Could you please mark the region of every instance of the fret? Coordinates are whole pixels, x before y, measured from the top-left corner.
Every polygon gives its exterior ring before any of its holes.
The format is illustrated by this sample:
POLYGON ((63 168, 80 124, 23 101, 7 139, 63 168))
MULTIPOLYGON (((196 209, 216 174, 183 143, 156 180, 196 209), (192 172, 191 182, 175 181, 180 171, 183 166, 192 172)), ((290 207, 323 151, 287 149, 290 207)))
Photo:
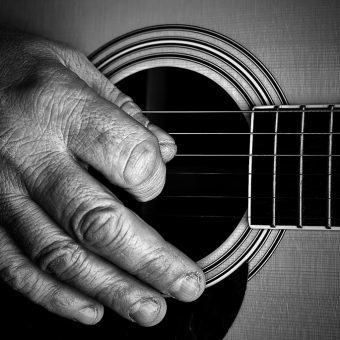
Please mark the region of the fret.
POLYGON ((299 205, 298 201, 299 185, 300 141, 301 133, 301 111, 293 109, 283 112, 279 109, 279 116, 278 133, 285 132, 296 133, 289 135, 278 135, 277 156, 277 170, 276 211, 276 221, 277 225, 293 224, 297 225, 299 216, 299 205), (295 154, 295 157, 283 155, 292 155, 295 154), (283 197, 291 197, 288 199, 283 197), (291 169, 288 171, 287 167, 291 169))
POLYGON ((272 192, 273 190, 273 195, 272 220, 272 226, 275 227, 276 223, 276 179, 277 173, 276 175, 277 167, 277 144, 278 134, 277 136, 278 130, 278 129, 279 109, 277 107, 275 114, 274 141, 274 147, 273 166, 273 185, 272 192))
POLYGON ((329 122, 329 139, 328 160, 328 185, 327 190, 328 194, 327 209, 327 227, 330 229, 332 226, 331 205, 333 203, 331 202, 332 190, 331 191, 332 183, 332 163, 333 135, 334 107, 332 104, 330 108, 331 109, 330 113, 329 122))
POLYGON ((304 132, 324 132, 328 135, 319 135, 313 134, 304 136, 304 155, 310 154, 309 155, 321 154, 325 157, 314 157, 310 158, 309 165, 310 169, 314 172, 319 171, 320 167, 328 169, 326 171, 314 176, 306 176, 307 158, 303 157, 303 226, 308 225, 317 227, 322 226, 327 229, 328 223, 328 172, 329 150, 329 136, 330 110, 329 106, 327 111, 321 111, 317 108, 310 109, 306 108, 305 113, 305 121, 304 132), (318 159, 318 163, 314 162, 318 159))
POLYGON ((298 227, 302 229, 303 222, 302 217, 303 219, 303 196, 302 198, 303 190, 303 159, 304 141, 304 137, 305 117, 305 106, 302 106, 301 122, 301 126, 300 147, 300 152, 299 157, 300 155, 299 162, 299 222, 298 227))

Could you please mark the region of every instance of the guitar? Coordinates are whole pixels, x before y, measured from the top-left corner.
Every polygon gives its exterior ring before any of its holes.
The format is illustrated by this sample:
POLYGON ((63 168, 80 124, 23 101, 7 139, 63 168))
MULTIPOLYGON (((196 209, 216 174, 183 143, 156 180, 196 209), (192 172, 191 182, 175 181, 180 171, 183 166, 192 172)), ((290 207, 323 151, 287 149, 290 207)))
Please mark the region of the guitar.
POLYGON ((206 274, 208 285, 217 284, 248 261, 249 278, 245 297, 237 317, 224 339, 336 339, 340 337, 339 317, 340 313, 340 238, 337 207, 338 133, 340 75, 340 25, 338 21, 340 5, 337 1, 317 2, 229 1, 172 1, 116 2, 75 1, 67 4, 44 0, 29 4, 17 1, 5 2, 0 14, 1 20, 23 29, 67 42, 87 53, 98 69, 132 96, 128 89, 142 73, 144 84, 151 84, 144 109, 147 115, 172 133, 179 145, 179 154, 171 165, 168 185, 159 199, 138 208, 144 218, 156 222, 167 216, 169 223, 179 217, 195 225, 209 226, 209 233, 218 235, 207 248, 200 245, 191 255, 198 259, 206 274), (192 80, 191 84, 206 83, 213 97, 220 90, 226 95, 219 105, 184 106, 185 100, 180 101, 181 106, 153 99, 164 97, 155 85, 168 73, 192 80), (177 213, 170 216, 165 206, 175 207, 177 213), (191 73, 201 75, 198 81, 191 73))

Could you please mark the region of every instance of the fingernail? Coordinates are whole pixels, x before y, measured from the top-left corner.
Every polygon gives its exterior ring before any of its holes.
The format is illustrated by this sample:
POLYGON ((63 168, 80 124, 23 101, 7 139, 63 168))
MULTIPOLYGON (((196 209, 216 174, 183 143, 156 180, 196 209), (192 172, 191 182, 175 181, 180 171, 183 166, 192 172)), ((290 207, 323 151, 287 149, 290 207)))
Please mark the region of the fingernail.
POLYGON ((180 300, 185 301, 190 301, 194 300, 199 296, 201 288, 201 275, 198 273, 191 273, 182 277, 175 282, 172 286, 169 291, 171 295, 180 300))
POLYGON ((77 320, 85 324, 94 324, 96 321, 98 313, 96 307, 88 306, 78 311, 78 315, 77 320))
POLYGON ((150 298, 148 299, 140 300, 131 307, 129 311, 129 315, 131 319, 140 324, 145 325, 152 323, 156 318, 158 315, 160 310, 160 306, 158 302, 155 300, 150 298))
POLYGON ((162 157, 164 162, 168 162, 169 161, 176 155, 177 151, 177 147, 174 141, 159 141, 159 144, 161 152, 162 157))

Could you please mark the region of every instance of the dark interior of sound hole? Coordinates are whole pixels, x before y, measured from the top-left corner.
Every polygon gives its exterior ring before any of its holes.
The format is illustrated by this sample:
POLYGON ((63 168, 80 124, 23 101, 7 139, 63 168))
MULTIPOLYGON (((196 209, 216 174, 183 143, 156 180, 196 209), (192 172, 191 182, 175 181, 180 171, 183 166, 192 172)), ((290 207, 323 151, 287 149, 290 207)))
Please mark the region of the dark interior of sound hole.
MULTIPOLYGON (((248 154, 248 135, 235 135, 212 134, 212 132, 249 132, 248 124, 240 112, 232 114, 194 113, 187 114, 183 112, 174 114, 155 113, 149 115, 149 119, 170 133, 182 132, 173 136, 178 147, 178 156, 167 165, 167 182, 161 195, 152 201, 145 203, 138 203, 127 197, 121 191, 118 195, 124 203, 160 232, 162 236, 195 260, 201 259, 217 248, 234 230, 247 207, 247 187, 248 157, 238 157, 223 156, 219 154, 248 154), (186 132, 197 133, 185 135, 186 132), (197 156, 202 153, 206 156, 197 156)), ((205 76, 189 70, 171 67, 159 67, 138 72, 120 81, 117 85, 122 91, 132 97, 142 110, 191 111, 226 111, 240 111, 232 98, 217 84, 205 76)))

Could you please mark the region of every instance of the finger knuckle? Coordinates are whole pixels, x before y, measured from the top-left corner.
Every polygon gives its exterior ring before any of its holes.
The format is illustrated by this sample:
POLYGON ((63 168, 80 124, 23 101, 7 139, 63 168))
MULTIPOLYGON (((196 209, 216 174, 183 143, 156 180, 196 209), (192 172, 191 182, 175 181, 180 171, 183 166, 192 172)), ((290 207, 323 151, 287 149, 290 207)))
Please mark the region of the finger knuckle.
POLYGON ((38 91, 36 90, 41 90, 45 88, 47 84, 46 84, 48 80, 53 79, 53 77, 57 72, 55 64, 51 62, 40 61, 36 61, 29 66, 23 73, 21 78, 12 88, 15 92, 19 94, 26 93, 30 95, 38 91))
POLYGON ((64 240, 62 241, 56 241, 50 244, 39 252, 35 259, 39 266, 42 270, 56 275, 62 279, 66 280, 80 272, 81 272, 85 261, 85 255, 81 247, 74 242, 69 240, 64 240))
POLYGON ((115 101, 116 105, 120 107, 123 107, 125 104, 129 103, 133 103, 133 102, 132 98, 126 95, 122 92, 119 91, 119 92, 115 101))
POLYGON ((65 62, 65 65, 68 66, 72 63, 76 61, 77 62, 79 62, 79 67, 81 66, 80 62, 83 62, 86 58, 85 54, 79 50, 72 46, 64 42, 60 43, 59 41, 57 48, 58 47, 57 53, 62 57, 61 61, 65 62))
POLYGON ((100 301, 106 301, 108 306, 112 306, 117 310, 122 309, 123 305, 127 303, 131 298, 135 292, 134 287, 126 280, 122 278, 120 278, 113 280, 109 280, 99 289, 97 291, 94 297, 100 301))
POLYGON ((70 69, 76 69, 80 70, 85 66, 83 65, 89 62, 87 57, 86 56, 83 52, 64 42, 57 42, 59 43, 55 43, 51 46, 55 54, 63 65, 70 69))
POLYGON ((40 86, 38 87, 39 91, 38 94, 42 99, 47 98, 49 101, 52 95, 58 99, 62 99, 65 97, 71 97, 77 91, 79 83, 79 79, 76 74, 69 70, 61 64, 54 63, 50 63, 45 65, 37 75, 41 82, 40 86))
POLYGON ((67 290, 58 283, 49 283, 44 285, 44 289, 41 290, 40 294, 36 297, 35 302, 39 304, 48 310, 54 313, 63 314, 67 311, 74 309, 76 300, 74 295, 69 294, 67 290))
POLYGON ((74 92, 77 87, 76 85, 77 79, 76 75, 72 72, 68 70, 61 64, 53 60, 39 60, 29 67, 29 69, 24 71, 20 79, 12 84, 6 91, 6 93, 12 101, 19 102, 24 111, 30 114, 36 114, 43 109, 50 111, 55 103, 61 103, 64 98, 68 98, 67 94, 71 91, 74 92))
POLYGON ((169 255, 163 247, 159 247, 151 250, 152 251, 147 252, 142 256, 140 258, 133 272, 137 276, 141 276, 149 281, 160 283, 171 273, 172 268, 171 261, 169 255))
POLYGON ((124 244, 127 237, 128 231, 126 220, 126 210, 121 204, 117 204, 114 206, 93 208, 83 215, 76 229, 76 234, 79 240, 87 246, 97 248, 105 248, 114 245, 114 248, 119 248, 124 244))
POLYGON ((45 294, 42 296, 39 302, 49 310, 53 312, 62 312, 74 308, 74 296, 72 299, 72 295, 66 294, 66 292, 57 284, 51 284, 46 290, 45 294))
POLYGON ((31 295, 35 289, 37 285, 38 281, 37 273, 30 267, 24 264, 12 264, 2 269, 0 274, 1 278, 15 290, 25 295, 31 295))
POLYGON ((144 182, 151 177, 154 172, 157 165, 157 161, 159 160, 159 148, 156 139, 150 136, 146 139, 133 146, 131 150, 128 158, 125 165, 123 172, 124 179, 128 187, 137 186, 144 182))

